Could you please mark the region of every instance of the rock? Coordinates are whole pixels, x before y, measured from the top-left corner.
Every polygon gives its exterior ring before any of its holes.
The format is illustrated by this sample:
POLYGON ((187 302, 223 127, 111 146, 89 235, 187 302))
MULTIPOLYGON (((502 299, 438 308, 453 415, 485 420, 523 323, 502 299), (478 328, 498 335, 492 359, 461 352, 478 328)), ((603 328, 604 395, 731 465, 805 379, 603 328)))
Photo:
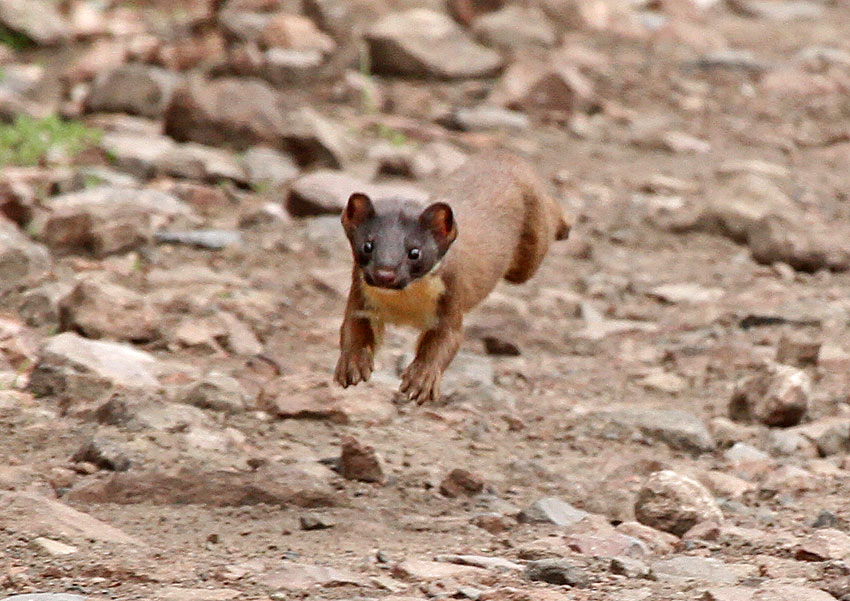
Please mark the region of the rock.
POLYGON ((387 480, 383 468, 383 460, 373 447, 363 445, 353 438, 349 437, 343 440, 340 461, 340 473, 347 479, 382 484, 387 480))
POLYGON ((696 304, 718 302, 726 293, 720 288, 707 288, 694 283, 683 283, 681 284, 670 284, 656 287, 649 293, 653 296, 665 302, 676 304, 681 303, 687 303, 696 304))
POLYGON ((688 388, 688 382, 683 378, 675 374, 667 372, 653 372, 641 378, 639 381, 642 386, 648 389, 669 394, 677 394, 682 392, 688 388))
POLYGON ((210 372, 200 381, 188 387, 181 402, 204 409, 210 409, 232 413, 238 413, 244 411, 253 401, 252 397, 237 379, 218 372, 210 372))
POLYGON ((46 223, 42 237, 49 247, 58 252, 90 252, 98 256, 102 256, 125 251, 151 241, 154 232, 178 216, 189 215, 191 211, 172 195, 152 189, 138 189, 102 186, 92 189, 53 197, 50 202, 51 212, 46 223))
POLYGON ((142 545, 141 541, 106 523, 62 503, 32 492, 22 492, 0 491, 0 520, 8 524, 14 524, 14 528, 19 532, 41 533, 47 532, 56 537, 62 537, 76 544, 90 546, 91 540, 121 545, 142 545))
POLYGON ((820 4, 806 0, 782 0, 778 1, 768 0, 733 0, 728 4, 737 12, 745 16, 776 21, 783 21, 813 20, 823 17, 824 7, 820 4))
POLYGON ((363 578, 354 573, 325 566, 313 565, 289 562, 285 562, 282 567, 263 575, 259 580, 262 586, 272 589, 291 591, 304 591, 317 588, 327 588, 346 585, 365 586, 365 582, 363 578))
POLYGON ((786 465, 768 473, 761 484, 761 489, 765 494, 786 493, 792 493, 805 491, 816 490, 821 484, 820 479, 810 472, 804 469, 790 465, 786 465))
POLYGON ((480 568, 434 561, 408 559, 392 567, 392 572, 393 576, 408 580, 431 580, 447 578, 452 578, 471 574, 476 575, 483 573, 480 568))
POLYGON ((451 16, 461 24, 468 27, 479 17, 500 9, 505 6, 507 0, 448 0, 446 8, 451 16))
MULTIPOLYGON (((62 72, 62 80, 70 86, 89 81, 102 74, 121 67, 127 60, 127 48, 125 44, 111 39, 101 39, 95 41, 83 52, 72 61, 62 72)), ((138 98, 133 101, 139 103, 138 98)))
POLYGON ((36 537, 31 544, 35 549, 51 556, 58 557, 75 554, 79 550, 77 547, 70 545, 45 537, 36 537))
POLYGON ((28 325, 32 327, 37 327, 51 324, 58 327, 61 301, 73 290, 73 284, 56 282, 52 282, 27 290, 22 296, 18 308, 18 312, 28 325))
POLYGON ((261 397, 261 405, 271 414, 281 419, 325 419, 338 424, 364 423, 370 425, 388 422, 397 412, 392 400, 392 394, 385 386, 370 382, 353 389, 344 390, 332 386, 326 377, 310 376, 301 378, 293 377, 283 377, 272 381, 264 387, 261 397))
POLYGON ((332 38, 318 29, 310 18, 304 16, 280 12, 273 16, 264 27, 260 37, 261 44, 269 48, 280 48, 301 51, 314 51, 324 55, 332 53, 336 48, 336 44, 332 38))
POLYGON ((698 523, 713 520, 722 523, 723 515, 716 501, 705 487, 697 481, 669 470, 663 470, 650 475, 637 494, 634 509, 637 520, 646 525, 680 536, 698 523))
POLYGON ((768 454, 746 443, 740 442, 736 442, 732 447, 724 451, 723 455, 726 460, 734 464, 738 464, 754 462, 768 462, 772 459, 768 454))
POLYGON ((711 558, 688 556, 681 556, 668 559, 659 560, 652 563, 653 572, 659 580, 673 580, 694 579, 717 584, 733 585, 747 577, 756 575, 757 570, 756 566, 745 564, 727 564, 719 560, 711 558))
POLYGON ((715 496, 731 499, 739 498, 746 494, 755 490, 756 486, 750 482, 727 473, 715 470, 700 473, 699 479, 715 496))
POLYGON ((715 447, 715 443, 702 420, 692 414, 678 410, 646 409, 621 409, 623 410, 605 411, 591 414, 589 418, 596 421, 594 423, 603 427, 608 424, 631 431, 636 431, 643 435, 663 442, 672 448, 696 453, 712 451, 715 447))
POLYGON ((245 171, 248 182, 257 189, 267 186, 275 189, 299 176, 299 170, 296 164, 290 156, 268 147, 256 146, 247 150, 242 156, 242 165, 245 171))
POLYGON ((613 557, 617 556, 642 557, 650 554, 650 549, 644 542, 634 537, 618 532, 605 521, 594 516, 585 519, 573 526, 564 537, 564 541, 569 549, 573 552, 592 557, 613 557), (598 525, 593 522, 600 521, 598 525))
POLYGON ((590 99, 593 92, 592 84, 582 75, 576 67, 567 61, 556 59, 549 61, 521 60, 514 63, 507 69, 488 99, 491 103, 522 111, 545 110, 554 110, 571 114, 583 109, 590 99))
POLYGON ((797 560, 810 561, 847 560, 850 556, 850 537, 842 531, 830 528, 822 528, 813 533, 798 545, 794 555, 797 560))
POLYGON ((526 566, 525 571, 525 576, 532 581, 539 581, 557 585, 565 585, 573 587, 584 587, 589 584, 589 580, 586 574, 580 569, 567 560, 561 559, 544 559, 529 562, 526 566))
POLYGON ((784 331, 777 346, 776 362, 797 367, 804 367, 818 364, 818 357, 822 344, 822 340, 815 340, 810 337, 784 331))
POLYGON ((341 168, 348 160, 354 141, 348 132, 348 128, 341 124, 326 118, 307 105, 286 113, 286 128, 283 134, 283 143, 286 150, 303 166, 324 167, 336 169, 341 168))
POLYGON ((268 473, 262 469, 251 473, 227 471, 201 471, 185 468, 172 473, 145 471, 117 472, 105 480, 91 481, 69 492, 68 500, 82 503, 98 503, 172 505, 196 504, 211 507, 226 507, 262 504, 278 507, 300 507, 311 508, 332 506, 337 502, 327 484, 298 469, 285 470, 279 473, 268 473))
POLYGON ((80 280, 68 295, 63 298, 59 305, 60 317, 59 321, 61 330, 78 332, 89 338, 110 338, 115 340, 148 341, 157 338, 159 334, 159 316, 149 301, 143 296, 131 290, 110 282, 106 278, 90 276, 80 280))
POLYGON ((823 528, 838 529, 841 525, 842 521, 833 513, 827 510, 822 510, 812 524, 812 527, 819 529, 823 528))
POLYGON ((117 112, 133 114, 155 119, 163 116, 180 78, 177 74, 161 68, 139 64, 128 64, 100 74, 94 81, 86 101, 86 109, 91 112, 117 112))
POLYGON ((821 269, 844 271, 850 269, 850 247, 847 243, 847 234, 822 224, 803 224, 780 215, 766 215, 750 232, 748 242, 753 259, 758 263, 770 265, 780 262, 785 263, 799 271, 808 272, 815 272, 821 269))
POLYGON ((805 372, 787 365, 768 363, 761 367, 760 372, 739 382, 730 402, 729 409, 730 418, 737 421, 757 421, 769 426, 789 427, 798 424, 807 412, 811 390, 811 379, 805 372))
POLYGON ((805 599, 805 601, 834 601, 834 597, 823 590, 801 586, 768 583, 757 591, 753 601, 784 601, 800 599, 805 599))
POLYGON ((280 147, 283 135, 287 128, 285 119, 278 106, 278 98, 275 90, 261 80, 229 78, 207 81, 192 77, 175 91, 165 114, 165 132, 177 141, 185 142, 192 141, 213 146, 231 145, 237 150, 242 150, 258 144, 266 144, 272 147, 280 147))
POLYGON ((229 247, 237 247, 242 245, 243 241, 241 232, 234 230, 212 229, 207 229, 203 230, 181 231, 160 231, 155 233, 154 237, 157 242, 162 243, 179 244, 193 246, 213 250, 220 250, 229 247))
POLYGON ((439 487, 440 493, 449 498, 455 498, 461 496, 472 496, 481 493, 484 489, 485 481, 479 476, 464 469, 455 468, 444 478, 439 487))
POLYGON ((818 452, 821 456, 826 457, 833 455, 850 453, 850 423, 844 422, 833 425, 818 435, 815 440, 818 452))
POLYGON ((36 43, 42 45, 55 45, 66 41, 69 37, 68 24, 63 18, 56 4, 45 1, 23 0, 3 0, 0 4, 0 25, 25 36, 36 43))
POLYGON ((176 145, 166 149, 154 158, 153 165, 155 173, 196 180, 203 180, 209 183, 219 183, 223 180, 232 180, 238 183, 246 182, 244 170, 234 155, 224 150, 190 142, 182 145, 176 145))
POLYGON ((629 557, 615 557, 610 561, 609 569, 613 574, 622 575, 630 579, 645 578, 649 578, 652 574, 650 567, 643 562, 629 557))
POLYGON ((481 105, 471 108, 457 108, 444 118, 440 119, 440 123, 448 128, 463 131, 474 131, 500 129, 509 130, 524 130, 529 128, 531 124, 530 118, 521 112, 490 105, 481 105))
POLYGON ((159 370, 156 360, 149 354, 120 343, 89 340, 69 332, 50 337, 42 350, 42 355, 31 375, 29 388, 37 396, 53 395, 72 401, 97 399, 120 387, 125 389, 152 392, 159 390, 159 384, 156 375, 159 370))
POLYGON ((506 571, 519 571, 523 569, 521 565, 503 558, 497 557, 489 557, 474 555, 440 555, 435 558, 439 562, 443 562, 505 572, 506 571))
POLYGON ((634 521, 629 521, 619 524, 616 528, 617 531, 645 542, 653 552, 661 554, 673 552, 674 546, 678 544, 679 540, 676 536, 656 529, 634 521))
POLYGON ((46 276, 51 267, 51 261, 46 248, 40 244, 34 243, 11 222, 0 218, 0 292, 7 292, 22 287, 30 286, 46 276))
POLYGON ((107 132, 102 137, 100 143, 101 147, 111 160, 115 167, 141 179, 146 179, 152 177, 158 169, 163 157, 177 148, 177 144, 169 136, 142 134, 131 132, 107 132))
POLYGON ((589 515, 588 513, 574 507, 568 503, 555 497, 546 497, 535 502, 520 513, 518 517, 519 521, 527 523, 548 523, 560 526, 568 526, 577 523, 589 515))
POLYGON ((449 17, 437 12, 422 8, 388 14, 380 19, 367 31, 366 36, 373 71, 380 74, 455 79, 492 76, 498 72, 502 65, 502 60, 498 53, 475 43, 449 17))
POLYGON ((361 181, 341 171, 328 170, 322 169, 300 177, 292 183, 287 201, 287 210, 294 216, 311 216, 327 214, 337 215, 341 213, 351 193, 357 191, 365 193, 375 200, 388 197, 399 196, 418 201, 425 201, 428 197, 427 193, 413 186, 405 185, 371 184, 361 181))
POLYGON ((511 5, 509 4, 499 10, 486 13, 475 20, 472 26, 473 33, 480 41, 486 45, 508 50, 512 50, 533 47, 551 47, 556 45, 558 37, 555 29, 540 9, 511 5))
POLYGON ((332 521, 328 520, 322 516, 315 514, 307 514, 300 516, 299 520, 300 528, 305 531, 322 530, 331 528, 336 524, 332 521))
POLYGON ((131 461, 122 448, 117 444, 107 439, 96 437, 88 440, 73 454, 72 460, 79 463, 84 462, 91 463, 101 469, 120 472, 128 470, 131 465, 131 461))
POLYGON ((496 335, 484 335, 482 339, 486 353, 493 356, 520 356, 521 352, 520 348, 510 340, 496 335))

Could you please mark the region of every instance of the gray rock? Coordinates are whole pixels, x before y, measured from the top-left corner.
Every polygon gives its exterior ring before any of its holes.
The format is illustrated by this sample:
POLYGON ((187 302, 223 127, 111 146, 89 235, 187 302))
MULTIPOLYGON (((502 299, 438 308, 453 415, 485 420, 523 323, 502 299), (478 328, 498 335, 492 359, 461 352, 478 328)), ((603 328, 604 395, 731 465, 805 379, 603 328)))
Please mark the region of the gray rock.
POLYGON ((723 522, 723 515, 716 501, 709 491, 697 481, 669 470, 662 470, 651 475, 638 492, 634 506, 635 515, 639 523, 680 536, 699 523, 709 521, 723 522))
POLYGON ((444 14, 426 9, 418 8, 386 15, 371 27, 366 34, 372 68, 376 73, 420 77, 434 77, 442 79, 454 79, 491 76, 497 73, 502 65, 502 60, 497 52, 481 46, 468 37, 454 21, 444 14))
POLYGON ((323 530, 331 528, 336 525, 334 522, 327 519, 323 516, 316 514, 307 514, 299 517, 300 528, 306 531, 323 530))
POLYGON ((833 425, 817 436, 815 441, 819 454, 824 457, 833 455, 850 453, 850 423, 846 422, 833 425))
POLYGON ((128 132, 108 132, 101 137, 100 145, 112 162, 115 167, 130 174, 136 178, 145 179, 152 177, 161 164, 162 157, 176 149, 177 145, 172 139, 166 136, 157 136, 128 132))
POLYGON ((158 337, 160 321, 159 316, 148 299, 134 291, 108 281, 105 277, 97 275, 82 278, 59 305, 61 331, 75 331, 83 334, 88 338, 111 338, 117 340, 140 341, 148 341, 158 337))
POLYGON ((51 267, 51 261, 46 248, 40 244, 34 242, 21 232, 15 224, 4 219, 0 223, 0 293, 31 285, 46 276, 51 267))
POLYGON ((565 585, 575 587, 584 587, 588 585, 589 580, 586 574, 580 569, 567 560, 561 559, 544 559, 529 562, 526 566, 525 574, 528 579, 532 581, 539 581, 557 585, 565 585))
POLYGON ((747 577, 756 575, 757 569, 754 565, 738 564, 727 564, 719 560, 712 558, 685 556, 681 556, 668 559, 659 560, 652 563, 653 572, 659 580, 675 580, 693 579, 711 583, 732 585, 747 577))
POLYGON ((251 396, 237 379, 217 372, 211 372, 205 376, 203 380, 189 387, 182 399, 182 402, 204 409, 211 409, 235 413, 243 411, 252 400, 251 396))
POLYGON ((612 558, 609 568, 612 573, 625 576, 630 579, 643 578, 649 578, 652 572, 649 566, 642 561, 624 556, 612 558))
POLYGON ((154 237, 156 241, 162 243, 179 244, 199 247, 214 250, 218 250, 233 246, 240 246, 243 241, 242 234, 238 231, 233 230, 211 229, 205 230, 179 231, 160 231, 155 233, 154 237))
POLYGON ((490 130, 495 129, 518 130, 524 130, 529 128, 531 124, 530 119, 526 114, 496 106, 480 105, 473 108, 459 108, 441 120, 442 124, 453 129, 464 131, 490 130))
POLYGON ((850 270, 850 245, 847 241, 847 231, 838 229, 826 224, 807 224, 779 215, 767 215, 761 219, 751 231, 748 242, 753 259, 759 263, 769 265, 779 262, 786 263, 798 271, 813 272, 823 269, 842 271, 850 270))
POLYGON ((50 338, 43 347, 42 354, 31 376, 29 388, 36 396, 54 395, 72 401, 97 399, 117 388, 154 392, 160 389, 157 375, 159 368, 156 359, 147 353, 119 343, 89 340, 73 333, 67 332, 50 338))
POLYGON ((767 363, 760 368, 760 372, 739 382, 729 404, 729 417, 737 421, 757 421, 769 426, 789 427, 800 423, 808 409, 811 392, 811 379, 805 372, 787 365, 767 363))
POLYGON ((550 523, 559 526, 568 526, 579 522, 589 515, 587 512, 576 508, 570 504, 556 497, 546 497, 535 502, 521 512, 518 516, 519 521, 529 523, 550 523))
POLYGON ((322 169, 300 177, 292 183, 287 201, 287 208, 291 215, 300 217, 328 214, 338 215, 342 212, 350 195, 354 192, 364 192, 376 200, 392 196, 399 196, 424 202, 429 195, 421 189, 408 185, 368 184, 341 171, 322 169))
POLYGON ((545 14, 539 9, 508 4, 502 9, 482 15, 473 22, 472 29, 475 36, 484 44, 510 50, 532 47, 553 47, 557 42, 558 36, 554 27, 548 20, 545 14))
POLYGON ((286 126, 285 118, 278 106, 278 95, 272 87, 260 80, 240 78, 227 78, 208 81, 197 78, 192 78, 175 91, 165 115, 165 133, 178 141, 185 142, 192 141, 213 146, 223 146, 228 145, 240 150, 259 144, 267 144, 273 147, 280 147, 286 126))
POLYGON ((176 145, 167 149, 155 158, 153 166, 157 173, 171 176, 217 183, 223 180, 232 180, 238 183, 246 182, 245 172, 234 155, 224 150, 190 142, 182 145, 176 145))
POLYGON ((139 189, 102 186, 92 189, 58 196, 51 199, 49 203, 51 210, 42 236, 47 245, 57 252, 90 252, 100 257, 128 250, 150 241, 154 232, 177 216, 186 216, 191 213, 187 206, 171 195, 154 189, 139 189))
POLYGON ((242 155, 242 163, 248 182, 256 187, 265 185, 276 188, 296 178, 300 173, 297 165, 290 156, 268 147, 257 146, 249 149, 242 155))
POLYGON ((314 77, 325 60, 321 51, 313 49, 303 49, 271 48, 264 53, 264 77, 275 86, 285 86, 303 83, 314 77))
POLYGON ((89 462, 104 470, 117 471, 127 471, 131 465, 131 461, 124 451, 117 443, 103 438, 95 437, 85 442, 72 456, 72 460, 78 462, 89 462))
POLYGON ((11 30, 18 32, 37 43, 43 45, 53 45, 66 41, 69 37, 68 25, 59 12, 57 4, 46 0, 3 0, 0 4, 0 24, 11 30))
POLYGON ((771 459, 768 454, 746 443, 740 442, 736 442, 732 447, 726 450, 723 454, 724 458, 735 464, 751 462, 763 462, 771 459))
POLYGON ((30 327, 37 327, 50 324, 58 327, 60 316, 60 306, 62 301, 73 289, 75 285, 65 282, 52 282, 28 290, 21 296, 21 300, 17 311, 30 327))
POLYGON ((128 64, 101 74, 94 80, 85 106, 89 112, 119 112, 139 115, 155 119, 162 117, 180 80, 180 76, 163 68, 140 64, 128 64))
POLYGON ((647 409, 626 409, 595 413, 590 417, 600 423, 607 423, 637 431, 644 435, 660 441, 675 449, 696 453, 712 451, 715 447, 715 443, 706 426, 699 418, 688 412, 677 410, 647 409))
POLYGON ((577 68, 569 63, 526 59, 514 62, 506 71, 488 99, 489 103, 505 106, 512 109, 525 111, 538 110, 553 110, 572 114, 584 107, 592 96, 593 88, 589 80, 583 76, 577 68))

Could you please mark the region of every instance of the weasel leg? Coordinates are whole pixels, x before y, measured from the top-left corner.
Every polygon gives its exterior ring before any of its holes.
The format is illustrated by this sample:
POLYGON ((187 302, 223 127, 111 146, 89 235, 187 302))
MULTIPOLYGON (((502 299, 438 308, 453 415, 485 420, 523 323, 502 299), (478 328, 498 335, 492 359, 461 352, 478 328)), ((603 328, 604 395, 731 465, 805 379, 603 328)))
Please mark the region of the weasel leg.
POLYGON ((383 324, 373 320, 364 313, 364 304, 359 280, 355 275, 350 292, 343 322, 340 332, 340 355, 334 373, 334 379, 339 385, 346 387, 367 381, 370 377, 374 367, 374 354, 380 341, 383 328, 383 324))
POLYGON ((403 374, 400 390, 407 398, 421 404, 431 401, 437 401, 440 397, 440 386, 443 373, 457 353, 462 340, 462 327, 460 323, 454 324, 442 323, 434 329, 424 332, 418 341, 416 356, 403 374))

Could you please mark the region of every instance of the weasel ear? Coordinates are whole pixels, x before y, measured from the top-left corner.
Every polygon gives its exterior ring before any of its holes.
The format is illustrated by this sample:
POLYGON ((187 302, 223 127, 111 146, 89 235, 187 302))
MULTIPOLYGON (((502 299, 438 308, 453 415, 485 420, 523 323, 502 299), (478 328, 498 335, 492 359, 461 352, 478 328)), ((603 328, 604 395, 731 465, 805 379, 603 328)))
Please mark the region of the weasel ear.
POLYGON ((458 230, 451 207, 447 203, 438 202, 427 207, 420 216, 419 221, 422 226, 433 234, 442 253, 446 252, 457 236, 458 230))
POLYGON ((350 196, 341 218, 343 226, 346 231, 350 231, 361 225, 375 214, 374 208, 370 199, 366 194, 355 192, 350 196))

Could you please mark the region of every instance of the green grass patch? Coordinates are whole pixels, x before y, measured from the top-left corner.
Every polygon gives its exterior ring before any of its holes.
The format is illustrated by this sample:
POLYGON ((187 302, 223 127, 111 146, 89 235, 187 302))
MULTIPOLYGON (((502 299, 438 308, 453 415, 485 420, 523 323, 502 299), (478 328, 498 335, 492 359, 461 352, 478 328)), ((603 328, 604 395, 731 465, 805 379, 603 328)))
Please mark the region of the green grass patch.
POLYGON ((35 45, 34 41, 24 34, 20 33, 0 24, 0 44, 8 47, 16 51, 25 50, 34 47, 35 45))
POLYGON ((13 123, 0 125, 0 166, 34 166, 47 162, 49 153, 57 151, 71 158, 99 142, 102 132, 75 121, 66 121, 55 115, 39 119, 20 114, 13 123))

